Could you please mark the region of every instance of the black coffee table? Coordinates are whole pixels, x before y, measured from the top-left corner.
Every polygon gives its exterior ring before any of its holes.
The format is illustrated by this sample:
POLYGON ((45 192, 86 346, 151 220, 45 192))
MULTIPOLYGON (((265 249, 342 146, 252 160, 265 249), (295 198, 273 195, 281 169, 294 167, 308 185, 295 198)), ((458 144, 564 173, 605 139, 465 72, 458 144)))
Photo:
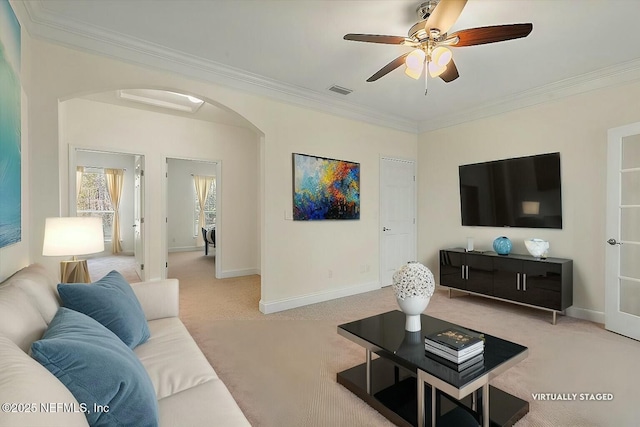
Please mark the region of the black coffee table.
POLYGON ((424 348, 424 335, 448 328, 461 326, 426 315, 421 315, 422 330, 418 332, 405 332, 405 315, 399 311, 393 311, 337 326, 339 334, 365 348, 366 352, 366 362, 337 374, 337 381, 369 404, 394 423, 401 426, 424 426, 426 417, 427 425, 453 425, 512 426, 530 410, 528 402, 489 385, 490 380, 526 358, 529 350, 521 345, 489 335, 484 334, 485 346, 483 361, 461 372, 427 355, 424 348), (372 360, 372 354, 377 354, 378 358, 372 360))

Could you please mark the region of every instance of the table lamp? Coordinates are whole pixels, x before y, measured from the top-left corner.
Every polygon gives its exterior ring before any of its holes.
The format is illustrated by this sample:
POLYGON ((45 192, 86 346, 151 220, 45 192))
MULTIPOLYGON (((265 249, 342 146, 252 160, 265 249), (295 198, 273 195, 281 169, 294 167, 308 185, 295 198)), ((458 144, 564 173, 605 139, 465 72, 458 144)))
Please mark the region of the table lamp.
POLYGON ((60 265, 61 283, 91 283, 86 260, 79 260, 76 256, 102 252, 104 248, 104 240, 102 218, 96 217, 46 217, 43 250, 43 256, 73 256, 72 260, 62 261, 60 265))

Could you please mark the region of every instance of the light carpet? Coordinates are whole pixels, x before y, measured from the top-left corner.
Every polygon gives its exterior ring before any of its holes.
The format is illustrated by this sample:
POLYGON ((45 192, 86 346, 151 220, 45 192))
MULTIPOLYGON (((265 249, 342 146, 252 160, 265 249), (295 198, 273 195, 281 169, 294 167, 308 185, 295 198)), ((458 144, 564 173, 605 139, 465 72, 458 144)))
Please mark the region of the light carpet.
MULTIPOLYGON (((364 362, 365 350, 336 334, 337 325, 397 308, 392 291, 388 288, 269 315, 259 313, 260 277, 256 276, 219 280, 214 279, 214 257, 193 252, 171 254, 169 275, 180 279, 180 307, 182 320, 229 389, 253 426, 391 426, 386 419, 336 382, 336 372, 364 362)), ((640 388, 635 367, 640 357, 640 343, 607 331, 601 325, 559 315, 557 326, 551 325, 551 313, 477 297, 460 296, 449 299, 445 290, 437 290, 425 313, 528 346, 530 357, 493 380, 491 384, 530 402, 530 411, 516 426, 637 426, 640 419, 640 388), (541 401, 533 398, 533 393, 569 394, 574 393, 612 393, 613 401, 541 401)))

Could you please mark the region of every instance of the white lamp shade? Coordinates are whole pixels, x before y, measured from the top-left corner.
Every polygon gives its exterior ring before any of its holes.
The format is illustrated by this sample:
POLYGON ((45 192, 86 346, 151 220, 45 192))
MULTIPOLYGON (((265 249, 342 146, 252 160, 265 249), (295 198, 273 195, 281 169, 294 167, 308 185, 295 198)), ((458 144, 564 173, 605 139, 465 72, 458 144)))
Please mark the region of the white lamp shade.
POLYGON ((53 217, 51 218, 46 218, 45 227, 45 234, 43 248, 43 256, 73 256, 91 254, 104 251, 104 239, 102 222, 102 218, 94 217, 53 217))

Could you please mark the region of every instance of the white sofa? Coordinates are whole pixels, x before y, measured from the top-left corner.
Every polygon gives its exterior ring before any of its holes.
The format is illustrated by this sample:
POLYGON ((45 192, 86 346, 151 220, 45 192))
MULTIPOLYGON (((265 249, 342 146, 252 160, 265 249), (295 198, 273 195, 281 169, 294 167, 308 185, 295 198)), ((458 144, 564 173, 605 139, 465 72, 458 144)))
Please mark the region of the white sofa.
MULTIPOLYGON (((0 426, 87 426, 87 420, 83 412, 73 412, 79 404, 69 390, 52 374, 29 355, 30 344, 40 339, 60 306, 60 300, 56 289, 57 281, 42 266, 35 264, 21 270, 0 284, 0 405, 0 426)), ((246 426, 250 425, 225 385, 219 378, 179 318, 179 283, 174 279, 131 284, 143 309, 151 334, 148 341, 133 350, 150 377, 158 400, 160 426, 246 426)))

